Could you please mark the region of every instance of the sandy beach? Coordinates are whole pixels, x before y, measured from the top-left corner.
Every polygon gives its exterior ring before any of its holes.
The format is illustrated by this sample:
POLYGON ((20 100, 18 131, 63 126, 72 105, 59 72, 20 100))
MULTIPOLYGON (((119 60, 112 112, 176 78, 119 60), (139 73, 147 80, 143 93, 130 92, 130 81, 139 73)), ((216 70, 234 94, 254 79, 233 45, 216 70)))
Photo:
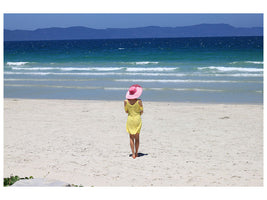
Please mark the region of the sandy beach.
POLYGON ((86 186, 263 186, 263 106, 242 104, 237 105, 227 104, 173 103, 169 102, 144 102, 143 126, 140 137, 140 157, 133 159, 129 156, 131 152, 129 142, 129 137, 125 129, 127 117, 123 109, 123 101, 110 101, 56 100, 4 99, 4 177, 8 177, 12 174, 22 177, 46 178, 60 180, 68 183, 86 186))

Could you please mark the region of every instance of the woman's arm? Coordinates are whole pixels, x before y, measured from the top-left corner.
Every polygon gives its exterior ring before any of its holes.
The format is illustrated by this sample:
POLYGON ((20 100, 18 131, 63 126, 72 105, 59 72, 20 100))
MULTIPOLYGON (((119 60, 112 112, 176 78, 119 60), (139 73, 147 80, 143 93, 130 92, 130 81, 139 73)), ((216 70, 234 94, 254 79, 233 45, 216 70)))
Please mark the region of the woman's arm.
POLYGON ((127 102, 127 100, 124 100, 124 108, 126 113, 128 113, 127 106, 126 108, 127 102))
POLYGON ((140 106, 141 111, 140 112, 141 116, 143 113, 143 105, 141 100, 138 100, 138 103, 140 106))

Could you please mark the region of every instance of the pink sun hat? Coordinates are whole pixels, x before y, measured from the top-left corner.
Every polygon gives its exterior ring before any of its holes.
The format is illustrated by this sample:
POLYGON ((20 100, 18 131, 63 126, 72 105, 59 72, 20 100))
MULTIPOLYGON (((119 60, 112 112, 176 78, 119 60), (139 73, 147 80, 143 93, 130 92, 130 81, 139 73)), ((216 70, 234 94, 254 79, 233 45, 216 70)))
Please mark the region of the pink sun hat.
POLYGON ((133 85, 129 88, 129 89, 126 94, 126 98, 129 99, 135 99, 141 96, 143 90, 141 86, 137 84, 133 85))

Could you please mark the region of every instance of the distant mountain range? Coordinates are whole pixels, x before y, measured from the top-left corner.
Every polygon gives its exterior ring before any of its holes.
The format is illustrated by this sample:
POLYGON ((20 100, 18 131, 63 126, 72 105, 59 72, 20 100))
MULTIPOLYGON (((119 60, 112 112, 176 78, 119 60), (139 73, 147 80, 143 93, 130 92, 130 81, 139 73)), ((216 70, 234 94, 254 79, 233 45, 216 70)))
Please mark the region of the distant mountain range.
POLYGON ((153 26, 134 28, 115 28, 99 29, 95 29, 84 27, 79 26, 66 28, 47 28, 32 30, 4 30, 4 41, 21 41, 44 40, 69 40, 92 39, 111 39, 146 38, 168 38, 191 37, 216 37, 239 36, 263 36, 263 27, 241 28, 234 27, 230 25, 226 24, 201 24, 197 25, 180 27, 161 27, 153 26))

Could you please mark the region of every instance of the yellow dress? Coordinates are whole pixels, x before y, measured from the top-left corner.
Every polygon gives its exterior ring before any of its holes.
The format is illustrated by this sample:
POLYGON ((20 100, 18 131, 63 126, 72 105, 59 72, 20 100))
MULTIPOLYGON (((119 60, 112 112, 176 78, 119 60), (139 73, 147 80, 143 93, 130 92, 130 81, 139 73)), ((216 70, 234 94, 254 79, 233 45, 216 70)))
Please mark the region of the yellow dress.
POLYGON ((126 129, 129 134, 133 134, 140 133, 141 128, 142 124, 141 115, 141 111, 143 111, 143 107, 140 106, 138 102, 140 101, 138 99, 135 104, 131 105, 127 99, 127 104, 125 105, 125 109, 126 113, 128 110, 128 116, 126 125, 126 129))

